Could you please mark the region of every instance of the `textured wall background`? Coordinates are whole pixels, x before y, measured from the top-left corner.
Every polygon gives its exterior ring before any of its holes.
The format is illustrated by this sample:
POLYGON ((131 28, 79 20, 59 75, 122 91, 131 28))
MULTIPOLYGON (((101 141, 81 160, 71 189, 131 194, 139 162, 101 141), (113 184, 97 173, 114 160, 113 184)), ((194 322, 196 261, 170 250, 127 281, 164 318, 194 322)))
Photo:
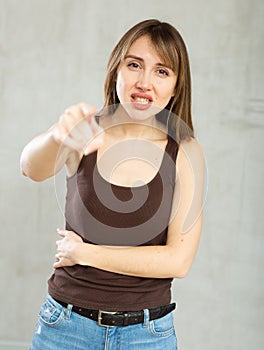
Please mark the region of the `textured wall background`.
POLYGON ((34 183, 20 175, 19 158, 23 147, 34 135, 47 129, 67 106, 83 100, 98 107, 103 103, 103 84, 107 60, 113 46, 126 30, 140 20, 154 17, 173 23, 182 34, 189 49, 193 78, 194 122, 199 140, 203 144, 207 160, 209 190, 206 203, 204 227, 197 257, 190 273, 184 280, 174 280, 173 293, 179 307, 175 313, 175 324, 181 350, 234 350, 263 349, 263 336, 263 236, 263 136, 263 29, 264 3, 260 0, 167 0, 159 1, 151 0, 117 1, 97 0, 0 0, 0 146, 0 207, 1 243, 0 268, 1 290, 0 349, 24 349, 32 336, 39 308, 46 293, 46 281, 51 273, 55 250, 56 227, 63 225, 63 216, 56 199, 54 180, 34 183))

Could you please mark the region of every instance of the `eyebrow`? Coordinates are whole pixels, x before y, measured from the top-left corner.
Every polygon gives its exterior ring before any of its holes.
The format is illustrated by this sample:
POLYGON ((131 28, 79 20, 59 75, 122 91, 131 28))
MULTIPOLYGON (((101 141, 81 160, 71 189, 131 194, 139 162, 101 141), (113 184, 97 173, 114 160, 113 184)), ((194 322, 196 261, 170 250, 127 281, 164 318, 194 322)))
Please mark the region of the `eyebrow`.
MULTIPOLYGON (((133 55, 126 55, 124 58, 124 59, 131 58, 138 60, 142 62, 144 62, 144 59, 140 57, 133 55)), ((163 63, 156 63, 155 66, 161 66, 169 69, 171 70, 173 69, 169 66, 163 63)))

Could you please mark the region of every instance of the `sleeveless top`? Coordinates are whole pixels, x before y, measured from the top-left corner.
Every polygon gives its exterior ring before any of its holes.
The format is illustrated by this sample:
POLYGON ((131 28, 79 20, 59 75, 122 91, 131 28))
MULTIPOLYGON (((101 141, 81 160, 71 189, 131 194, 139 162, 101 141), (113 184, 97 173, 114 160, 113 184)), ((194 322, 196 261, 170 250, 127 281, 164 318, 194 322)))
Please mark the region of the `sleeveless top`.
MULTIPOLYGON (((166 245, 167 233, 175 184, 176 160, 178 149, 178 145, 169 135, 159 170, 150 182, 136 187, 128 187, 111 184, 104 179, 100 174, 97 167, 97 151, 83 157, 76 173, 72 176, 67 178, 67 188, 65 214, 66 220, 66 229, 74 231, 81 236, 84 242, 94 244, 128 246, 135 246, 166 245)), ((106 271, 88 266, 75 265, 56 269, 48 282, 48 291, 51 296, 66 303, 89 309, 101 309, 107 311, 133 311, 160 306, 170 303, 171 297, 171 286, 172 278, 150 278, 130 276, 106 271)), ((140 149, 144 153, 144 146, 140 149)))

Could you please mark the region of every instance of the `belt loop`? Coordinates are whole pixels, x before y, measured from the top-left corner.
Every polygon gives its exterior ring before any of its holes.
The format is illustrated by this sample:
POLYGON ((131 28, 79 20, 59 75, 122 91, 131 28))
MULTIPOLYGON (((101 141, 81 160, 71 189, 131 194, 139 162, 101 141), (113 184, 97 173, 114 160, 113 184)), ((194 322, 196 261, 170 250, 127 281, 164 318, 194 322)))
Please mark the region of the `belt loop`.
POLYGON ((150 315, 149 314, 149 310, 147 309, 142 310, 144 311, 144 320, 143 327, 147 327, 149 324, 150 315))
POLYGON ((70 318, 71 314, 73 306, 74 305, 69 304, 68 303, 67 308, 64 308, 65 317, 68 321, 70 318))

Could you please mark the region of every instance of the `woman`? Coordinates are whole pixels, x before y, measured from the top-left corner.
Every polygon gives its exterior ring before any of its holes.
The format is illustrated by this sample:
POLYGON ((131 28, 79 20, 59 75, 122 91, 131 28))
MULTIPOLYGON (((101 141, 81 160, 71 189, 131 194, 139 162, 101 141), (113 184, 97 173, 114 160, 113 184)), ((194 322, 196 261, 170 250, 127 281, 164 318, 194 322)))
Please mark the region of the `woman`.
POLYGON ((66 229, 57 229, 61 238, 57 243, 55 270, 49 281, 49 293, 41 309, 32 344, 31 350, 74 349, 78 350, 91 349, 178 349, 172 314, 176 304, 171 302, 171 279, 185 277, 191 267, 198 245, 202 224, 202 212, 204 165, 202 148, 194 137, 191 115, 191 87, 188 55, 183 41, 177 30, 169 24, 153 20, 146 20, 134 26, 121 39, 110 56, 105 83, 105 108, 98 114, 93 106, 82 103, 68 107, 54 126, 31 141, 22 152, 21 163, 23 174, 36 181, 42 181, 54 175, 65 165, 67 170, 66 229))

